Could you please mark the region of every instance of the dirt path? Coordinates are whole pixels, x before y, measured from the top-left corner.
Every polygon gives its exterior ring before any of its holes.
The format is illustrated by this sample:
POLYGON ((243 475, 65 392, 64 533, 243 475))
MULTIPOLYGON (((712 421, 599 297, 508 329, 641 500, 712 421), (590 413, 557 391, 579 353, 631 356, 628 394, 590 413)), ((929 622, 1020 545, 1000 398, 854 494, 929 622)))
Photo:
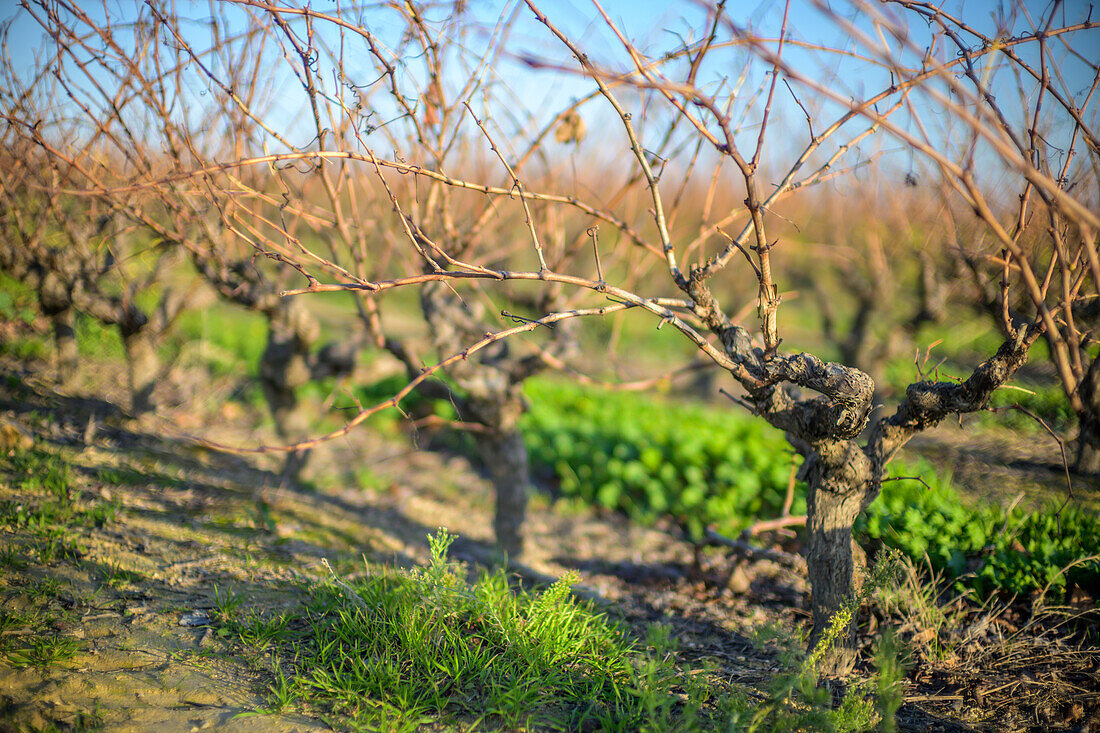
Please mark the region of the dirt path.
POLYGON ((20 402, 7 402, 6 418, 35 432, 39 450, 64 457, 66 483, 75 520, 55 548, 49 536, 31 526, 34 516, 62 510, 70 503, 28 492, 21 484, 28 477, 9 474, 0 484, 0 499, 9 512, 22 506, 32 519, 25 527, 6 527, 1 581, 4 661, 0 663, 0 730, 79 729, 185 731, 195 730, 286 731, 329 729, 323 723, 298 716, 241 716, 264 707, 263 679, 234 656, 233 649, 206 624, 219 605, 236 596, 262 605, 292 601, 299 579, 323 554, 349 554, 354 547, 380 553, 388 544, 354 515, 306 494, 264 492, 274 476, 238 461, 167 460, 177 453, 154 436, 133 431, 104 404, 61 399, 43 400, 24 393, 20 402), (285 520, 284 528, 270 526, 262 513, 267 501, 285 520), (106 521, 89 523, 80 520, 105 515, 106 521), (86 425, 92 416, 97 426, 91 436, 86 425))

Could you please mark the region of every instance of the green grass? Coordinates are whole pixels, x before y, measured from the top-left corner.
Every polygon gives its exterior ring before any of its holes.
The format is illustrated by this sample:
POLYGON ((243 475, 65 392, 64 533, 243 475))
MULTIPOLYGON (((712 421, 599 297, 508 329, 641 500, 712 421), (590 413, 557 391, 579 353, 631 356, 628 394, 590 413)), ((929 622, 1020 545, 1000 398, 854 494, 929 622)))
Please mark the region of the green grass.
POLYGON ((409 573, 374 572, 364 580, 312 587, 306 608, 265 619, 243 614, 231 626, 242 642, 257 650, 279 645, 281 664, 274 669, 270 697, 274 708, 303 707, 349 720, 349 727, 412 730, 423 724, 517 728, 636 730, 645 724, 661 730, 692 729, 704 718, 718 714, 710 687, 696 675, 684 674, 671 660, 667 636, 652 635, 656 646, 647 650, 606 617, 574 599, 569 590, 576 576, 567 576, 541 592, 512 592, 503 571, 482 574, 474 583, 467 582, 463 569, 446 558, 452 538, 444 531, 431 538, 432 560, 429 567, 409 573))
POLYGON ((800 638, 787 632, 792 651, 766 693, 755 692, 727 683, 712 665, 686 662, 678 653, 669 627, 652 626, 643 639, 570 593, 577 576, 569 574, 541 591, 511 588, 504 570, 484 571, 472 581, 464 567, 447 559, 453 537, 444 530, 429 538, 432 559, 427 567, 403 572, 368 566, 366 576, 348 583, 333 575, 331 582, 307 585, 308 600, 298 608, 267 614, 242 606, 237 597, 219 590, 217 620, 256 659, 269 661, 268 707, 256 713, 273 714, 292 709, 321 716, 335 728, 357 730, 416 730, 427 724, 434 730, 606 730, 610 731, 789 730, 853 731, 873 728, 879 709, 892 718, 889 699, 881 691, 897 692, 891 680, 878 684, 879 676, 851 686, 842 703, 834 707, 830 693, 817 687, 816 658, 795 650, 800 638))
POLYGON ((38 319, 37 297, 33 290, 22 283, 0 272, 0 320, 21 324, 24 328, 13 338, 0 340, 0 352, 21 360, 35 360, 47 358, 51 352, 50 340, 45 333, 36 333, 32 329, 38 319))
POLYGON ((37 300, 33 290, 0 271, 0 319, 11 321, 19 321, 26 325, 32 325, 37 317, 37 300))
POLYGON ((990 406, 998 409, 996 414, 985 413, 984 422, 988 424, 997 424, 1018 431, 1046 433, 1045 429, 1031 416, 1013 407, 1018 406, 1044 421, 1049 428, 1060 434, 1065 434, 1078 421, 1060 384, 1050 384, 1042 385, 1019 381, 1008 388, 1003 388, 994 393, 990 406))
POLYGON ((98 358, 125 361, 125 351, 122 339, 117 327, 103 323, 84 313, 78 312, 75 319, 75 328, 78 352, 82 355, 98 358))
POLYGON ((176 323, 176 338, 182 343, 190 342, 196 344, 198 358, 205 363, 214 375, 245 374, 255 377, 258 373, 258 363, 266 344, 267 326, 265 319, 259 314, 220 301, 212 306, 197 311, 191 310, 182 313, 176 323))
MULTIPOLYGON (((119 507, 116 502, 90 501, 74 484, 71 470, 62 456, 37 448, 0 456, 0 477, 16 492, 17 498, 0 501, 0 530, 25 533, 30 539, 25 549, 41 562, 49 563, 58 560, 82 558, 85 550, 73 536, 73 527, 100 527, 115 520, 119 507)), ((22 555, 11 550, 6 557, 6 565, 25 561, 22 555)))
POLYGON ((55 634, 47 636, 37 636, 29 640, 29 644, 11 650, 6 653, 8 663, 17 668, 25 668, 29 667, 44 668, 56 665, 74 657, 81 647, 81 641, 74 639, 55 634))

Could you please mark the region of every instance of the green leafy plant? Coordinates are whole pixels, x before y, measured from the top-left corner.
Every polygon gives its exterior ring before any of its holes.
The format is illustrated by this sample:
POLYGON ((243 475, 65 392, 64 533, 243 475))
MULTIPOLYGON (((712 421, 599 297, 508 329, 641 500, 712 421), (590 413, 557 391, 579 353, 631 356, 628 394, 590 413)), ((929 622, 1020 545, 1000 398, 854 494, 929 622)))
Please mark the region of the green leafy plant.
POLYGON ((1076 506, 1029 512, 1019 508, 1008 510, 996 506, 972 507, 952 488, 949 476, 937 476, 930 465, 923 463, 912 467, 895 469, 894 474, 921 475, 924 481, 889 481, 856 528, 862 537, 900 550, 919 564, 925 557, 932 570, 956 582, 958 588, 971 587, 982 597, 996 591, 1014 595, 1046 590, 1053 598, 1060 598, 1071 584, 1100 590, 1100 518, 1076 506))
MULTIPOLYGON (((729 410, 671 402, 654 403, 660 398, 590 388, 544 380, 530 380, 526 390, 533 404, 523 423, 534 465, 559 486, 562 494, 596 506, 619 511, 645 524, 662 517, 672 517, 697 538, 707 525, 730 535, 755 521, 777 515, 783 505, 790 468, 790 450, 781 435, 729 410)), ((908 465, 893 463, 879 498, 871 506, 855 527, 860 540, 896 548, 916 562, 955 583, 958 590, 970 588, 983 597, 995 592, 1022 594, 1043 591, 1058 600, 1073 584, 1100 591, 1100 548, 1100 520, 1079 506, 1030 512, 993 506, 975 507, 953 488, 950 473, 941 474, 926 460, 908 465)), ((797 485, 793 514, 805 512, 804 487, 797 485)))
MULTIPOLYGON (((733 411, 667 401, 654 396, 596 390, 547 380, 531 380, 526 391, 533 405, 522 423, 534 464, 557 482, 562 493, 608 509, 620 510, 638 522, 649 523, 662 516, 673 517, 697 539, 708 525, 733 534, 762 516, 774 516, 783 508, 793 455, 780 433, 733 411)), ((804 490, 799 491, 792 511, 805 512, 804 490)))

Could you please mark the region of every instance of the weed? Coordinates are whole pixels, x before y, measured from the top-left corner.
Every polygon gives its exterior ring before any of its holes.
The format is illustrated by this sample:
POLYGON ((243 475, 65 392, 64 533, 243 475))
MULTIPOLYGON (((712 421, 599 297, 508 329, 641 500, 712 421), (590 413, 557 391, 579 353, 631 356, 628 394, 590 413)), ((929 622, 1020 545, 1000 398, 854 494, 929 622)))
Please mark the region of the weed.
POLYGON ((28 630, 43 621, 43 615, 41 611, 25 612, 6 610, 0 610, 0 650, 6 649, 16 641, 15 635, 24 630, 28 630))
POLYGON ((242 642, 250 648, 260 651, 266 650, 273 643, 284 640, 286 636, 288 617, 287 613, 280 613, 271 618, 265 618, 260 614, 253 612, 237 624, 235 628, 242 642))
POLYGON ((48 601, 58 597, 62 591, 64 584, 56 578, 47 577, 28 584, 25 588, 24 596, 32 600, 39 601, 43 600, 48 601))
POLYGON ((391 482, 380 476, 371 467, 361 467, 354 470, 355 481, 355 485, 364 491, 373 492, 379 492, 383 491, 391 485, 391 482))
POLYGON ((181 339, 197 343, 198 357, 214 375, 239 374, 246 371, 254 374, 262 352, 267 328, 263 316, 237 308, 224 308, 216 307, 183 312, 180 316, 177 325, 181 339))
POLYGON ((296 696, 295 686, 292 679, 285 674, 277 658, 274 663, 274 680, 268 687, 268 698, 271 704, 270 708, 264 712, 279 713, 291 706, 296 696))
POLYGON ((10 664, 17 668, 25 668, 30 667, 45 668, 68 660, 75 656, 81 645, 78 640, 60 636, 55 634, 48 636, 40 636, 32 639, 29 646, 9 651, 6 656, 10 664))
POLYGON ((879 732, 884 733, 894 733, 897 729, 896 714, 903 701, 902 684, 906 670, 899 660, 899 649, 893 630, 886 630, 875 649, 874 664, 877 673, 876 679, 875 711, 879 720, 879 732))
POLYGON ((973 594, 969 592, 957 595, 949 602, 945 602, 944 594, 951 589, 950 584, 943 581, 943 574, 932 570, 926 559, 927 571, 922 571, 908 558, 904 558, 901 563, 900 582, 882 587, 877 594, 877 603, 885 615, 901 617, 900 629, 913 631, 920 636, 922 651, 934 659, 944 659, 953 652, 947 641, 947 631, 962 627, 970 609, 966 602, 973 594))
POLYGON ((28 564, 24 556, 17 547, 11 546, 0 547, 0 566, 15 570, 21 570, 26 568, 28 564))
POLYGON ((263 622, 249 616, 233 625, 235 635, 247 645, 266 639, 279 644, 280 663, 275 667, 269 693, 271 711, 308 703, 326 714, 350 718, 353 726, 413 729, 428 720, 512 728, 547 727, 565 729, 633 730, 645 725, 660 730, 691 729, 714 714, 714 678, 704 670, 685 671, 675 664, 666 632, 653 631, 648 638, 651 650, 641 648, 616 624, 573 598, 570 589, 577 576, 568 574, 540 593, 512 591, 503 571, 483 573, 474 583, 466 580, 465 569, 447 558, 454 537, 442 530, 430 538, 431 563, 413 572, 376 572, 352 585, 334 577, 333 583, 312 589, 305 607, 263 622))
POLYGON ((228 588, 219 588, 215 582, 213 586, 214 594, 214 600, 217 617, 224 622, 230 620, 234 615, 245 599, 244 595, 236 592, 228 588))
POLYGON ((770 683, 767 701, 757 707, 737 710, 732 714, 731 727, 741 727, 751 732, 803 730, 824 731, 865 731, 877 724, 880 729, 893 730, 894 716, 901 701, 899 686, 903 674, 892 640, 880 643, 876 656, 876 674, 870 679, 848 684, 838 706, 834 708, 832 690, 819 684, 821 662, 849 627, 854 613, 872 594, 893 583, 902 561, 900 553, 895 552, 886 555, 865 579, 860 592, 833 615, 828 627, 808 654, 802 651, 802 647, 786 630, 776 629, 770 633, 770 640, 779 642, 781 647, 780 659, 785 671, 776 675, 770 683))
POLYGON ((141 580, 144 577, 140 573, 128 570, 122 568, 120 563, 115 562, 105 566, 101 569, 101 577, 104 585, 110 588, 117 590, 122 589, 134 582, 141 580))

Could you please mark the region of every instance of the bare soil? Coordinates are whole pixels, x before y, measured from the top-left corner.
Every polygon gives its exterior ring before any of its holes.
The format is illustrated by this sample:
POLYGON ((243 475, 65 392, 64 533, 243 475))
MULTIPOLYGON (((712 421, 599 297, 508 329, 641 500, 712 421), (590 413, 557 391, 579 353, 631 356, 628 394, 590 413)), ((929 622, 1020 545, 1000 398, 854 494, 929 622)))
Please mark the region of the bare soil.
MULTIPOLYGON (((229 592, 249 606, 275 608, 295 603, 301 583, 324 577, 323 557, 344 574, 363 569, 362 561, 404 566, 425 560, 427 535, 442 525, 461 536, 451 554, 475 566, 499 561, 492 547, 490 484, 464 456, 415 449, 407 438, 364 429, 319 449, 312 462, 313 486, 288 485, 270 456, 234 456, 197 449, 180 436, 189 431, 242 445, 259 442, 257 413, 209 398, 207 415, 182 406, 145 421, 130 420, 111 400, 122 400, 104 380, 91 378, 104 401, 57 389, 38 368, 0 361, 0 417, 29 434, 38 446, 66 457, 84 503, 118 504, 117 516, 100 527, 77 527, 67 539, 75 556, 39 563, 26 549, 32 541, 27 530, 2 530, 6 561, 0 562, 0 609, 35 623, 3 630, 3 650, 20 649, 43 637, 70 641, 76 648, 70 659, 20 669, 0 653, 0 730, 307 731, 341 725, 296 714, 262 715, 268 681, 257 660, 206 625, 182 626, 196 612, 214 613, 229 592), (373 476, 370 490, 359 488, 364 468, 373 476)), ((805 629, 809 588, 804 576, 788 566, 709 553, 700 558, 670 529, 638 527, 615 515, 580 509, 538 495, 531 504, 527 554, 509 566, 519 582, 547 583, 569 569, 580 573, 578 592, 638 629, 655 620, 673 625, 685 656, 707 657, 731 680, 757 686, 779 669, 774 650, 751 641, 759 628, 805 629)), ((1027 599, 951 608, 950 624, 937 628, 914 617, 867 611, 863 617, 866 647, 884 626, 895 626, 908 646, 911 669, 899 722, 906 731, 1100 730, 1100 650, 1084 643, 1099 633, 1095 598, 1078 598, 1066 609, 1032 609, 1027 599)), ((920 448, 939 460, 956 462, 963 482, 1006 481, 1009 491, 987 490, 995 499, 1038 484, 1046 494, 1058 479, 1056 446, 1027 441, 1034 453, 1009 462, 989 438, 949 432, 929 438, 920 448)), ((0 476, 0 501, 17 500, 10 481, 0 476)), ((182 404, 194 390, 183 376, 175 380, 182 404)), ((230 382, 208 386, 208 395, 224 395, 233 388, 230 382)), ((1082 483, 1074 491, 1095 501, 1096 486, 1082 483)))

